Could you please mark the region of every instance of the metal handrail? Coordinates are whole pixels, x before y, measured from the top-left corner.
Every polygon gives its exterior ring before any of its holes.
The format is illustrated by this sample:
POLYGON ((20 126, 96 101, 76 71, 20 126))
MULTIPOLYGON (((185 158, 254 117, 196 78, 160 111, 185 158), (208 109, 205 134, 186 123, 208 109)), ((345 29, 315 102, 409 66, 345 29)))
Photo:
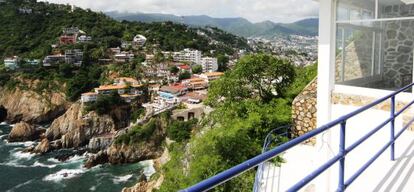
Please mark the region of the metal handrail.
POLYGON ((307 176, 286 191, 297 191, 303 187, 323 172, 334 164, 339 161, 338 191, 343 191, 375 161, 389 146, 391 149, 391 160, 394 160, 394 149, 395 140, 399 138, 402 134, 414 121, 414 118, 395 136, 395 119, 411 106, 414 102, 411 102, 400 110, 399 112, 395 113, 395 96, 414 86, 414 83, 407 86, 354 111, 320 127, 292 140, 264 153, 250 159, 240 164, 220 173, 182 191, 185 192, 191 192, 206 191, 224 183, 247 171, 256 167, 260 164, 273 158, 285 151, 295 146, 332 128, 337 125, 340 125, 340 144, 339 153, 320 167, 307 176), (346 124, 347 120, 367 110, 372 108, 381 103, 390 99, 391 101, 391 117, 372 131, 367 134, 349 147, 345 149, 345 140, 346 124), (344 171, 345 159, 346 155, 382 128, 389 123, 391 124, 390 137, 390 141, 373 157, 366 163, 354 174, 347 180, 345 182, 344 171))
MULTIPOLYGON (((264 145, 263 143, 262 153, 263 153, 269 150, 271 144, 274 144, 279 145, 283 142, 278 141, 280 142, 274 143, 278 138, 283 137, 288 138, 290 131, 290 130, 292 126, 291 125, 288 125, 280 127, 274 129, 270 132, 268 134, 265 138, 264 145), (284 131, 281 133, 279 132, 284 131)), ((264 166, 265 161, 258 166, 258 169, 256 173, 254 186, 253 187, 253 192, 259 192, 260 185, 259 185, 262 179, 263 176, 264 166)))

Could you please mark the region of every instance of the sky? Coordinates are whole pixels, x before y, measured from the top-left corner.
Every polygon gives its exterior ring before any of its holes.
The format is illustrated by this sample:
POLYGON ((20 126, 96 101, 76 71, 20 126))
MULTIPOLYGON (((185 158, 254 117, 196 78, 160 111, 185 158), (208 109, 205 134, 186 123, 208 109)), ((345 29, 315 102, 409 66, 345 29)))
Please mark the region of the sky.
POLYGON ((295 21, 300 19, 312 17, 317 17, 318 13, 318 3, 314 0, 41 0, 53 3, 73 4, 83 8, 89 8, 95 11, 109 11, 130 12, 157 13, 172 14, 180 16, 195 15, 206 15, 214 17, 242 17, 254 22, 259 22, 268 20, 276 22, 282 22, 286 23, 295 21))

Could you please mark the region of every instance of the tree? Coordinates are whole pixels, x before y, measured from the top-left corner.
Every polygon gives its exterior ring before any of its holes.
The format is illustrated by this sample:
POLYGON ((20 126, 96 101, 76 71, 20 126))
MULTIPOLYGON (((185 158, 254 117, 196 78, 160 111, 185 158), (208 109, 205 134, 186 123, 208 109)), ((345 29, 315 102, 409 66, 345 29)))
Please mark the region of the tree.
POLYGON ((71 64, 63 63, 59 65, 59 74, 63 77, 68 78, 72 76, 72 72, 73 68, 71 64))
POLYGON ((169 72, 173 74, 177 74, 179 72, 179 68, 176 66, 172 66, 169 68, 169 72))
POLYGON ((179 80, 190 79, 191 77, 191 76, 190 72, 186 71, 185 71, 179 74, 179 80))
POLYGON ((224 72, 229 69, 228 68, 229 57, 228 57, 224 55, 220 54, 220 56, 219 54, 217 58, 218 64, 218 71, 220 72, 224 72))
POLYGON ((201 74, 203 69, 202 70, 202 66, 200 65, 196 65, 192 67, 192 73, 195 74, 201 74))
POLYGON ((281 59, 269 55, 261 54, 256 55, 249 55, 244 57, 238 62, 233 70, 226 73, 224 77, 212 83, 209 93, 209 97, 207 102, 213 105, 219 103, 220 99, 224 98, 229 101, 238 101, 249 98, 257 98, 264 102, 268 102, 275 98, 280 98, 284 96, 285 91, 293 81, 295 77, 295 69, 293 65, 286 60, 281 59))

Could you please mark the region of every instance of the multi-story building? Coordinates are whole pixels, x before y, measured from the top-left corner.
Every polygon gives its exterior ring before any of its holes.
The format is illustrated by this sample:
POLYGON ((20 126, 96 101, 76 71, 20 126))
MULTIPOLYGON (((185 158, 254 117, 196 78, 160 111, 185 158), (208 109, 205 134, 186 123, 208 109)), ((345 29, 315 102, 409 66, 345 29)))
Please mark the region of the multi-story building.
POLYGON ((115 62, 122 63, 126 63, 132 61, 134 58, 134 54, 127 52, 120 52, 122 53, 115 54, 114 57, 115 62))
POLYGON ((60 63, 64 63, 65 61, 65 55, 60 54, 58 55, 50 55, 45 57, 43 61, 43 66, 48 67, 59 64, 60 63))
POLYGON ((82 35, 78 37, 78 42, 82 42, 80 43, 92 41, 92 37, 90 36, 84 35, 82 35))
POLYGON ((216 72, 218 69, 218 63, 217 58, 207 57, 203 57, 201 60, 201 65, 204 73, 209 72, 216 72))
POLYGON ((82 64, 83 56, 83 52, 79 49, 74 49, 72 50, 66 50, 65 53, 65 63, 72 64, 76 66, 81 66, 82 64))
POLYGON ((15 70, 15 69, 19 68, 19 66, 20 58, 17 56, 13 56, 15 57, 9 58, 4 59, 4 64, 7 69, 15 70))
POLYGON ((179 52, 175 52, 172 54, 174 61, 179 62, 189 62, 197 64, 201 64, 201 62, 202 52, 197 50, 185 49, 184 50, 179 52))

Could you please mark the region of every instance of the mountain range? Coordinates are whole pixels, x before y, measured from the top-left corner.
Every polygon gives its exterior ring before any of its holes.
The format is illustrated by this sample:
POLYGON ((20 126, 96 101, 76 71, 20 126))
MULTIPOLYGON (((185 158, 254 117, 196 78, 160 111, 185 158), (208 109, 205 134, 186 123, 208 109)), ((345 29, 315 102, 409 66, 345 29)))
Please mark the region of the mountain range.
POLYGON ((233 34, 248 38, 253 37, 272 38, 278 36, 295 35, 314 36, 318 35, 318 18, 310 18, 291 23, 277 23, 270 21, 266 21, 257 23, 253 23, 244 18, 239 17, 233 18, 214 18, 206 15, 190 16, 180 16, 169 14, 145 13, 124 13, 115 11, 113 12, 106 12, 107 15, 117 20, 137 21, 149 23, 152 22, 161 22, 170 21, 198 27, 203 26, 210 26, 219 28, 233 34))

